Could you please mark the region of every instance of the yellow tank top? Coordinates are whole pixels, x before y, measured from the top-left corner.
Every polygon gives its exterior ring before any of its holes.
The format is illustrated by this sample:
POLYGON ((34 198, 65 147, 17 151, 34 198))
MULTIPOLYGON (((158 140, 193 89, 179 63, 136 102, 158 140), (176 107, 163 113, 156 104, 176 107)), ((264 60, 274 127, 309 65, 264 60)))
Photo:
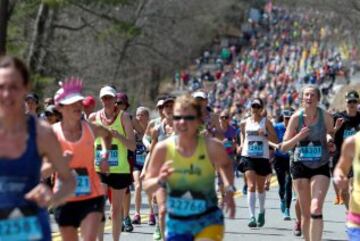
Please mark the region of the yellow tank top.
MULTIPOLYGON (((128 150, 124 144, 117 138, 113 138, 112 140, 109 158, 110 173, 119 174, 130 174, 130 166, 128 160, 128 150)), ((109 126, 105 125, 101 122, 100 116, 100 112, 96 112, 96 123, 108 129, 113 129, 119 132, 120 134, 125 136, 125 131, 123 126, 121 122, 121 117, 122 119, 123 112, 121 111, 113 123, 109 126)), ((101 139, 96 137, 95 144, 95 167, 97 172, 101 171, 100 170, 99 165, 101 149, 101 139)))
POLYGON ((360 132, 358 132, 355 136, 355 150, 353 162, 353 171, 354 175, 353 180, 353 190, 351 194, 349 209, 348 220, 348 225, 351 226, 355 226, 360 227, 360 132))
POLYGON ((168 195, 167 200, 167 209, 170 214, 181 216, 188 216, 201 214, 214 207, 217 205, 217 199, 215 189, 215 169, 210 159, 206 148, 205 137, 201 136, 198 137, 198 143, 194 154, 190 157, 183 157, 176 149, 177 136, 172 136, 166 140, 167 149, 166 160, 172 160, 173 162, 172 166, 174 170, 173 174, 169 177, 167 184, 168 195))

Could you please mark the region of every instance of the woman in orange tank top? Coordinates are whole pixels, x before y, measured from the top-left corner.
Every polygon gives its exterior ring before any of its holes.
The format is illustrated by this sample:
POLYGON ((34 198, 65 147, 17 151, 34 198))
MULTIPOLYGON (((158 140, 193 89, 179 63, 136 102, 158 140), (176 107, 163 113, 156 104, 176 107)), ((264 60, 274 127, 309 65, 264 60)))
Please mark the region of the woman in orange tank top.
MULTIPOLYGON (((112 135, 109 131, 102 127, 89 123, 82 118, 83 109, 82 100, 85 98, 81 95, 82 83, 80 80, 72 78, 65 82, 55 96, 55 101, 57 106, 63 117, 62 121, 53 125, 53 129, 61 145, 63 152, 68 152, 72 154, 72 158, 69 165, 76 176, 77 184, 74 195, 62 206, 55 209, 55 219, 59 226, 62 239, 67 241, 78 240, 78 228, 80 228, 82 238, 86 241, 95 241, 97 236, 97 231, 100 224, 103 213, 105 200, 104 197, 104 190, 94 167, 94 142, 96 137, 102 137, 103 150, 108 150, 111 144, 112 135)), ((108 172, 107 156, 107 151, 105 151, 100 166, 102 172, 108 172)), ((57 179, 54 186, 56 190, 61 184, 57 179)))

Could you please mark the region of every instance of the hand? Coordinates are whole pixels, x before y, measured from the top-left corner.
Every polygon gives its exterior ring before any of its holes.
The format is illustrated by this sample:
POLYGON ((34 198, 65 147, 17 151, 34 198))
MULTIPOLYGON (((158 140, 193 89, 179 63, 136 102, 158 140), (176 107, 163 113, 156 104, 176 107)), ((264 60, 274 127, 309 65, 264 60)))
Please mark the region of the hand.
POLYGON ((310 133, 310 128, 308 127, 303 127, 298 134, 297 134, 300 139, 301 140, 302 140, 307 137, 310 133))
POLYGON ((140 174, 140 180, 144 180, 146 174, 143 170, 140 174))
POLYGON ((48 207, 51 203, 53 195, 53 194, 49 187, 45 184, 40 183, 38 185, 25 195, 25 199, 35 202, 40 207, 45 208, 43 207, 48 207))
POLYGON ((171 167, 171 166, 173 162, 174 161, 166 161, 162 166, 159 172, 159 174, 158 179, 162 181, 167 181, 168 177, 172 174, 174 170, 175 169, 171 167))
POLYGON ((111 133, 113 138, 115 138, 119 139, 119 136, 121 136, 119 132, 118 131, 113 129, 109 129, 110 133, 111 133))
POLYGON ((266 133, 264 129, 260 128, 262 129, 259 129, 258 134, 260 136, 266 136, 265 133, 266 133))
POLYGON ((328 141, 327 144, 328 149, 331 154, 333 154, 336 150, 336 146, 333 141, 328 141))
POLYGON ((103 173, 108 174, 109 172, 109 164, 107 159, 102 159, 99 164, 100 172, 103 173))
POLYGON ((335 131, 339 130, 342 126, 344 122, 344 118, 338 118, 335 123, 334 131, 335 129, 335 131))
POLYGON ((68 164, 70 162, 74 155, 73 152, 69 151, 70 150, 65 150, 63 153, 63 157, 66 163, 68 164))
POLYGON ((349 186, 349 181, 347 177, 346 176, 342 176, 336 175, 338 176, 334 176, 334 182, 336 186, 337 186, 339 190, 347 190, 349 186))
POLYGON ((236 208, 234 199, 233 195, 235 194, 231 192, 227 192, 224 197, 223 202, 225 210, 225 212, 229 214, 229 218, 231 219, 235 218, 236 208))

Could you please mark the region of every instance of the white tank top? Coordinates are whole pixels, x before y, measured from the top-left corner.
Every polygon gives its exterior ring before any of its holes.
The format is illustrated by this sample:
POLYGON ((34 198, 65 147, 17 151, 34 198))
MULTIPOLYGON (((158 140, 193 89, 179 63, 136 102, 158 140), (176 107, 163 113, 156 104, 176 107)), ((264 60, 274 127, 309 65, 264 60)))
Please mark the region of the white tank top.
POLYGON ((269 159, 269 147, 268 140, 265 136, 260 136, 258 133, 259 130, 262 129, 266 132, 264 133, 267 134, 266 129, 266 118, 262 118, 260 122, 259 123, 255 122, 249 117, 250 118, 246 119, 245 126, 245 136, 244 145, 242 149, 242 156, 254 158, 262 158, 269 159))

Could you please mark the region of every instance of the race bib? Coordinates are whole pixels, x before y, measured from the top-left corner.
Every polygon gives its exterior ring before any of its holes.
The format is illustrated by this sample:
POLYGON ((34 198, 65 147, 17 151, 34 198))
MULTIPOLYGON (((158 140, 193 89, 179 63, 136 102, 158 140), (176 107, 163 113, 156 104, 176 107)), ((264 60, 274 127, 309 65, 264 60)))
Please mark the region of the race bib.
POLYGON ((248 156, 253 157, 262 157, 264 153, 264 149, 263 142, 261 141, 249 141, 248 144, 248 156))
POLYGON ((42 230, 38 218, 35 216, 26 216, 28 217, 23 217, 8 219, 4 219, 0 220, 0 241, 34 241, 43 239, 42 230))
POLYGON ((232 154, 233 152, 233 142, 230 140, 226 139, 223 144, 225 149, 228 154, 232 154))
POLYGON ((200 214, 205 212, 206 210, 206 204, 205 200, 191 199, 177 198, 173 197, 169 197, 167 200, 167 209, 170 214, 172 214, 180 216, 184 216, 200 214))
POLYGON ((322 152, 322 147, 320 143, 321 142, 309 142, 307 143, 300 143, 300 146, 295 149, 297 152, 298 161, 305 162, 317 162, 321 160, 322 152))
POLYGON ((136 155, 136 164, 142 166, 144 165, 146 157, 146 154, 138 154, 140 155, 136 155))
POLYGON ((351 128, 353 129, 345 129, 343 135, 343 139, 345 140, 347 138, 356 134, 356 132, 355 128, 351 128))
POLYGON ((91 185, 90 180, 87 169, 85 168, 76 168, 75 171, 77 175, 76 178, 77 183, 75 193, 76 196, 80 196, 89 195, 91 192, 91 185))
MULTIPOLYGON (((118 146, 116 145, 112 145, 110 150, 109 151, 109 157, 108 162, 110 167, 113 166, 118 166, 119 162, 118 161, 118 146)), ((99 166, 101 159, 101 149, 102 151, 101 145, 98 145, 96 148, 96 153, 95 162, 96 166, 99 166)))

